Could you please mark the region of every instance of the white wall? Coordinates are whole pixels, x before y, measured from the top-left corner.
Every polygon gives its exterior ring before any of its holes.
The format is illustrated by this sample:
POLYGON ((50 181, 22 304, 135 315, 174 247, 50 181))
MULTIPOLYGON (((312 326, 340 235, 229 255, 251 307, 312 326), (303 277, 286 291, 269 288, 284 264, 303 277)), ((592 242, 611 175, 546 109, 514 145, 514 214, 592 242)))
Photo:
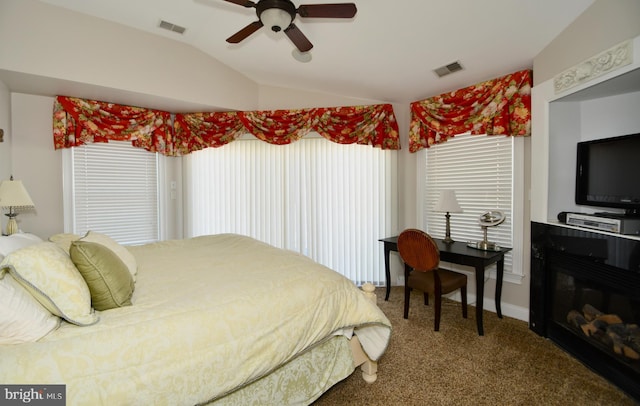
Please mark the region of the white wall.
POLYGON ((17 217, 19 228, 24 231, 33 233, 43 238, 63 231, 62 174, 62 158, 61 151, 55 151, 53 146, 52 127, 52 120, 53 98, 49 97, 28 95, 13 93, 11 97, 12 117, 12 148, 11 152, 13 164, 12 172, 15 178, 21 180, 33 200, 36 209, 35 213, 28 212, 22 213, 17 217))
POLYGON ((10 93, 7 87, 0 80, 0 127, 4 132, 4 142, 0 142, 0 180, 8 179, 11 174, 11 122, 10 118, 11 108, 11 102, 10 93))
POLYGON ((640 0, 596 0, 590 7, 535 57, 533 62, 534 78, 534 86, 553 78, 557 74, 627 39, 634 38, 640 34, 640 0))
POLYGON ((578 211, 574 201, 573 192, 575 185, 576 153, 575 154, 576 143, 580 141, 582 126, 580 104, 559 102, 549 105, 549 122, 554 124, 549 129, 549 174, 549 185, 548 208, 549 216, 555 216, 562 211, 578 211))
POLYGON ((640 133, 640 92, 636 92, 607 97, 581 102, 581 128, 582 137, 581 141, 585 141, 635 133, 640 133))
POLYGON ((20 90, 25 93, 42 91, 47 78, 59 80, 47 89, 49 95, 59 94, 136 105, 146 99, 144 106, 162 109, 162 99, 180 101, 202 107, 247 110, 254 110, 257 104, 258 88, 256 83, 195 48, 180 42, 33 0, 1 0, 0 8, 0 81, 3 75, 9 80, 22 81, 25 87, 30 87, 28 81, 40 84, 40 88, 33 91, 20 90), (78 83, 93 85, 79 88, 78 83))

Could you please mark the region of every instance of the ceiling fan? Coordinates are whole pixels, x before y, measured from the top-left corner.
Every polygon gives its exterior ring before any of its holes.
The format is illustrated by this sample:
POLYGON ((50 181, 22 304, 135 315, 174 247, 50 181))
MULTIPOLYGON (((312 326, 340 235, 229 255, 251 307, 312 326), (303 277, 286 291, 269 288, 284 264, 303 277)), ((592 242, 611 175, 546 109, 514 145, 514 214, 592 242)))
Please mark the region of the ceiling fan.
POLYGON ((275 32, 283 31, 301 53, 308 52, 314 46, 293 22, 296 16, 315 18, 351 18, 355 16, 357 9, 355 3, 324 4, 300 5, 297 9, 291 0, 260 0, 256 3, 250 0, 224 0, 248 8, 255 8, 258 20, 249 24, 225 40, 230 43, 239 43, 265 25, 275 32))

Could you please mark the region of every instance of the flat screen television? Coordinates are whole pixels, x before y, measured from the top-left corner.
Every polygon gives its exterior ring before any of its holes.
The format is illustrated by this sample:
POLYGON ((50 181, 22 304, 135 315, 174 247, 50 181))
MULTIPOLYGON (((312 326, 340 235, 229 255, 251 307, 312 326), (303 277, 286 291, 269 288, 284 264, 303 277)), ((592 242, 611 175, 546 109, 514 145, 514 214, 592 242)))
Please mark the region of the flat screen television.
POLYGON ((577 143, 577 162, 575 200, 576 204, 601 207, 624 209, 627 216, 640 216, 640 133, 577 143))

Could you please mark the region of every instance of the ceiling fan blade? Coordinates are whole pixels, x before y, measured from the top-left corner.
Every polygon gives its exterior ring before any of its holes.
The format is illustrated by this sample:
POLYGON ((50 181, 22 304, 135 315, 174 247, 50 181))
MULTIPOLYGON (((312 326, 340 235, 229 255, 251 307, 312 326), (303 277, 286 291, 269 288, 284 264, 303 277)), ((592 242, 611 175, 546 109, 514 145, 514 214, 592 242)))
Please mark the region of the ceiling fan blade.
POLYGON ((225 1, 239 5, 243 6, 247 8, 254 8, 257 6, 256 5, 253 1, 249 0, 223 0, 225 1))
POLYGON ((262 21, 255 21, 245 27, 236 33, 229 37, 226 41, 230 43, 238 43, 245 39, 263 26, 262 21))
POLYGON ((354 17, 357 11, 356 5, 353 3, 341 3, 339 4, 324 4, 304 5, 300 5, 297 10, 298 14, 302 17, 323 18, 350 18, 354 17))
POLYGON ((300 52, 306 52, 312 49, 313 45, 307 38, 298 28, 295 24, 291 23, 288 28, 284 30, 285 33, 293 43, 300 52))

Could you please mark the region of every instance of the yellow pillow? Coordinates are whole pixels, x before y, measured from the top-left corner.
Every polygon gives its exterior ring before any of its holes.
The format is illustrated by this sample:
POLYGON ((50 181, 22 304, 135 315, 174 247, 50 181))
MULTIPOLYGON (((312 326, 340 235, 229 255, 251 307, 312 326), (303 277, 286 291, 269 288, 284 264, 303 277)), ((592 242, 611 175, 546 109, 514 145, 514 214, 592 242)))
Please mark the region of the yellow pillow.
POLYGON ((71 323, 79 325, 92 325, 99 319, 91 307, 91 296, 86 283, 80 273, 64 250, 52 242, 41 242, 41 243, 20 249, 9 254, 0 265, 0 268, 8 268, 12 276, 38 301, 53 314, 63 318, 71 323))
POLYGON ((61 234, 56 234, 49 237, 49 241, 54 243, 60 247, 66 252, 69 253, 70 246, 72 242, 82 237, 83 236, 71 233, 59 233, 61 234))
POLYGON ((72 242, 70 248, 70 255, 73 262, 86 282, 90 292, 92 305, 97 310, 104 310, 131 305, 131 299, 134 289, 134 280, 125 263, 112 250, 101 244, 78 240, 72 242))

